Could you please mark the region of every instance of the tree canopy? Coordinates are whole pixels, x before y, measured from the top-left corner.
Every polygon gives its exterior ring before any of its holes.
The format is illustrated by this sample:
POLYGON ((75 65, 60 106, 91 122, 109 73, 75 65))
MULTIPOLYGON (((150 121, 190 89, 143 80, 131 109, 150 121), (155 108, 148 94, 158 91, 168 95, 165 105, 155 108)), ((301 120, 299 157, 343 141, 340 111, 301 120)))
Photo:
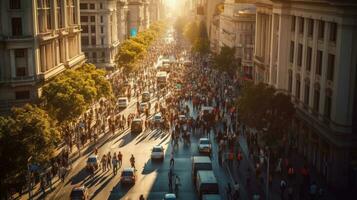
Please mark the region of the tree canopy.
POLYGON ((111 98, 113 93, 110 83, 105 77, 105 72, 94 67, 96 66, 89 64, 85 64, 77 70, 70 69, 58 76, 51 82, 44 86, 42 98, 46 109, 53 118, 58 120, 61 123, 76 120, 94 101, 104 97, 111 98))
POLYGON ((219 54, 215 55, 213 60, 214 62, 214 67, 220 71, 226 72, 232 74, 230 73, 234 73, 237 69, 238 67, 238 63, 235 58, 235 47, 231 48, 227 46, 223 46, 219 54))
POLYGON ((276 147, 285 139, 285 134, 288 130, 290 126, 295 113, 295 108, 291 101, 289 96, 277 91, 272 87, 262 83, 258 84, 252 84, 250 83, 244 86, 243 89, 242 94, 238 100, 239 117, 241 121, 250 127, 253 127, 260 131, 265 133, 261 137, 266 144, 271 147, 276 147))
POLYGON ((0 156, 1 162, 0 169, 1 189, 1 193, 5 195, 9 188, 12 187, 23 185, 25 182, 28 161, 31 157, 31 163, 43 164, 48 162, 50 158, 52 158, 54 151, 59 141, 59 133, 54 122, 45 111, 38 107, 28 104, 20 108, 13 108, 11 116, 5 117, 0 117, 0 156))
POLYGON ((189 40, 192 45, 192 51, 204 55, 209 53, 210 51, 210 45, 208 37, 208 35, 205 22, 203 21, 197 22, 199 21, 192 21, 185 26, 184 31, 184 36, 189 40))

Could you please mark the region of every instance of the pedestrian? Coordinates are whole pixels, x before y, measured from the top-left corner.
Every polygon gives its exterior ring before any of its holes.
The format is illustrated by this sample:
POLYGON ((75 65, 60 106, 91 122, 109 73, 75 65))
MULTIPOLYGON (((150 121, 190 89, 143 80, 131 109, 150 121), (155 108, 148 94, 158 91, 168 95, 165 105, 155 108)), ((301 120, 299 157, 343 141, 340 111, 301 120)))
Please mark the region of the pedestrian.
POLYGON ((174 167, 174 161, 175 163, 173 154, 171 155, 170 164, 170 168, 173 167, 174 167))
POLYGON ((123 156, 119 150, 118 155, 118 161, 119 169, 122 165, 122 158, 123 156))
POLYGON ((112 162, 111 156, 111 152, 108 152, 107 157, 107 166, 108 170, 111 169, 111 160, 112 162))
POLYGON ((101 158, 102 170, 103 172, 106 171, 107 167, 106 169, 107 164, 106 155, 103 155, 102 160, 101 158))
POLYGON ((281 197, 282 200, 284 200, 284 195, 287 184, 285 180, 283 178, 280 183, 281 197))
POLYGON ((117 174, 118 166, 118 162, 117 157, 115 152, 112 159, 113 170, 113 174, 116 175, 117 174))
POLYGON ((315 200, 317 192, 317 185, 315 181, 314 180, 310 186, 309 191, 310 198, 311 200, 315 200))
POLYGON ((52 176, 51 172, 48 172, 46 175, 46 181, 50 188, 51 191, 52 189, 52 176))
POLYGON ((169 184, 169 192, 172 192, 172 188, 173 190, 172 185, 172 180, 173 182, 172 178, 173 174, 171 169, 168 174, 169 184))

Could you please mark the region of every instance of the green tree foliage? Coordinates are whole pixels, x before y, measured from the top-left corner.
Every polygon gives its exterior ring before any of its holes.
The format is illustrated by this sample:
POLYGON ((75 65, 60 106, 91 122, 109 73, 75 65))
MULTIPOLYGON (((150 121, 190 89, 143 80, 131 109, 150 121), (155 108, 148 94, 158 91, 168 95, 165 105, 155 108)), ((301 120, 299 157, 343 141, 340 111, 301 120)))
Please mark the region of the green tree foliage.
POLYGON ((82 67, 76 70, 71 69, 58 76, 51 82, 44 86, 42 98, 43 98, 44 104, 50 115, 61 123, 72 121, 76 119, 96 100, 102 97, 111 98, 113 93, 109 81, 105 79, 105 72, 101 70, 96 69, 94 65, 88 64, 84 64, 82 67))
POLYGON ((117 55, 116 56, 116 61, 119 67, 123 68, 124 73, 128 74, 129 73, 137 70, 135 67, 135 63, 146 55, 147 50, 152 43, 163 34, 167 24, 160 22, 156 22, 151 25, 149 29, 138 33, 137 37, 133 37, 124 41, 120 47, 117 55))
POLYGON ((239 117, 241 121, 250 127, 254 127, 258 130, 264 133, 261 137, 266 144, 270 147, 274 148, 279 146, 285 138, 288 130, 290 126, 295 113, 295 109, 293 104, 292 104, 289 96, 277 91, 272 87, 262 83, 256 85, 251 83, 246 85, 243 89, 241 97, 238 99, 238 103, 239 117))
POLYGON ((234 73, 237 69, 238 65, 235 58, 235 48, 231 48, 227 46, 223 46, 219 54, 214 56, 214 67, 220 71, 226 72, 229 73, 234 73))
POLYGON ((28 160, 31 156, 31 163, 36 163, 42 165, 46 163, 53 157, 54 151, 60 139, 58 130, 56 128, 54 121, 48 116, 46 112, 38 107, 27 104, 23 107, 19 108, 14 108, 11 115, 7 117, 0 117, 0 155, 1 163, 0 168, 1 190, 1 194, 6 194, 9 188, 23 185, 25 182, 28 160))
POLYGON ((184 36, 191 42, 192 46, 192 51, 198 53, 202 55, 208 54, 210 51, 210 45, 208 37, 206 26, 204 21, 199 22, 197 21, 192 21, 185 26, 184 31, 184 36))

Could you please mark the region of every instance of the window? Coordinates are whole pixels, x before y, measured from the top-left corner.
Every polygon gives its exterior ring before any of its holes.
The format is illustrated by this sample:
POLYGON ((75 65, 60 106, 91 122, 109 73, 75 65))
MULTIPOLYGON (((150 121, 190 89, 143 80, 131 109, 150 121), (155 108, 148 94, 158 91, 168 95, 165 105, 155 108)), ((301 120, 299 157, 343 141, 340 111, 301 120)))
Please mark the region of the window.
POLYGON ((37 0, 38 21, 39 23, 39 32, 46 32, 52 28, 51 9, 51 5, 50 0, 37 0))
POLYGON ((80 26, 82 27, 82 32, 84 33, 88 33, 88 25, 84 25, 80 26))
POLYGON ((67 12, 68 20, 68 24, 71 25, 75 24, 76 20, 75 8, 73 0, 67 0, 67 12))
POLYGON ((14 52, 15 58, 16 76, 17 77, 21 77, 26 76, 28 75, 27 60, 27 55, 26 53, 27 49, 15 49, 14 52))
POLYGON ((21 0, 9 0, 10 8, 11 9, 21 9, 21 0))
POLYGON ((307 81, 305 83, 304 99, 304 103, 305 105, 309 105, 309 101, 310 87, 310 83, 311 82, 307 81))
POLYGON ((15 36, 21 36, 22 34, 22 19, 19 17, 15 17, 11 19, 12 27, 12 35, 15 36))
POLYGON ((289 70, 288 75, 288 92, 291 93, 292 93, 292 81, 293 75, 292 74, 292 70, 289 70))
POLYGON ((96 37, 91 37, 91 45, 96 45, 96 37))
POLYGON ((100 3, 100 9, 103 9, 103 5, 104 4, 100 3))
POLYGON ((81 37, 82 43, 82 45, 89 45, 89 37, 87 36, 83 36, 81 37))
POLYGON ((290 63, 293 63, 294 59, 294 43, 295 42, 291 41, 290 46, 290 63))
POLYGON ((15 99, 18 100, 29 99, 30 97, 30 91, 26 90, 27 91, 19 91, 15 92, 15 99))
POLYGON ((328 61, 327 76, 327 80, 333 81, 334 79, 334 69, 335 59, 335 55, 331 54, 328 54, 328 61))
POLYGON ((97 56, 96 52, 93 52, 92 55, 93 61, 95 62, 97 58, 97 56))
POLYGON ((314 20, 313 19, 309 19, 308 22, 308 36, 312 37, 313 36, 314 28, 314 20))
POLYGON ((304 19, 305 18, 301 17, 299 19, 299 33, 302 34, 304 33, 304 19))
POLYGON ((62 7, 61 0, 57 0, 57 14, 58 28, 62 28, 63 27, 62 16, 63 16, 62 11, 62 7))
POLYGON ((295 30, 296 17, 294 16, 292 16, 291 29, 292 32, 296 31, 295 30))
POLYGON ((104 39, 105 38, 101 37, 101 45, 104 45, 104 39))
POLYGON ((105 27, 101 26, 101 31, 102 35, 104 32, 104 28, 105 27))
POLYGON ((314 98, 313 111, 317 113, 318 111, 319 113, 319 105, 320 97, 320 93, 319 89, 315 89, 314 94, 314 98))
POLYGON ((95 35, 96 31, 96 26, 95 25, 91 25, 91 33, 93 34, 94 33, 95 35))
POLYGON ((337 24, 335 23, 330 23, 330 38, 329 38, 331 42, 335 42, 336 41, 337 33, 337 24))
POLYGON ((317 75, 321 75, 322 67, 322 51, 318 50, 317 52, 316 65, 316 73, 317 75))
POLYGON ((105 54, 105 52, 103 50, 101 53, 101 56, 104 60, 105 54))
POLYGON ((95 8, 95 4, 88 4, 91 6, 89 6, 91 10, 94 10, 95 8))
POLYGON ((306 63, 306 71, 310 71, 311 69, 312 52, 312 48, 311 47, 307 47, 306 63))
POLYGON ((88 16, 80 16, 81 23, 82 22, 88 22, 88 16))
POLYGON ((298 44, 298 60, 297 64, 300 68, 302 64, 302 44, 298 44))
POLYGON ((80 3, 80 8, 81 10, 85 10, 88 9, 88 4, 84 3, 80 3))
POLYGON ((300 99, 300 83, 301 85, 299 77, 296 81, 296 88, 295 95, 297 99, 300 99))
POLYGON ((329 120, 331 119, 331 111, 332 101, 331 96, 327 96, 326 94, 325 98, 325 102, 324 113, 325 118, 329 120))
POLYGON ((95 16, 90 16, 90 20, 91 22, 95 22, 95 16))
POLYGON ((103 16, 100 16, 100 22, 103 23, 103 16))
POLYGON ((324 37, 324 31, 325 27, 324 29, 325 24, 324 21, 319 21, 318 32, 318 37, 319 39, 323 39, 324 37))

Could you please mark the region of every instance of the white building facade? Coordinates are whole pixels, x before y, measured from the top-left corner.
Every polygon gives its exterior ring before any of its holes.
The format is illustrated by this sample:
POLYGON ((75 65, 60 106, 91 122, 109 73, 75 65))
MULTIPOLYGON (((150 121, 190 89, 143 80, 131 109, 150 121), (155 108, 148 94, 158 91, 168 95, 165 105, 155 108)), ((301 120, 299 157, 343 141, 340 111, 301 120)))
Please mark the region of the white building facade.
POLYGON ((256 12, 254 4, 242 3, 236 3, 232 0, 229 0, 224 2, 224 10, 220 17, 220 28, 219 45, 220 47, 227 46, 236 49, 236 57, 242 69, 241 74, 244 78, 252 79, 253 71, 254 46, 255 26, 255 22, 256 12))
POLYGON ((79 5, 79 0, 2 0, 0 3, 0 104, 0 112, 5 111, 13 106, 20 105, 27 102, 33 102, 41 96, 41 87, 49 80, 62 72, 67 68, 72 68, 78 66, 84 62, 85 58, 81 48, 81 36, 79 5))
POLYGON ((279 1, 259 0, 257 2, 255 49, 254 58, 254 76, 255 82, 264 82, 290 94, 297 109, 297 115, 290 138, 298 147, 298 151, 306 157, 309 163, 313 165, 322 176, 333 186, 341 188, 351 184, 348 180, 356 179, 355 163, 357 159, 357 131, 356 127, 357 121, 357 78, 356 74, 357 66, 357 3, 352 1, 323 1, 307 0, 303 1, 283 0, 279 1))
POLYGON ((111 0, 81 0, 80 4, 82 32, 82 46, 88 60, 90 62, 94 64, 99 68, 112 69, 116 67, 115 58, 121 41, 127 38, 127 6, 125 1, 111 0))

